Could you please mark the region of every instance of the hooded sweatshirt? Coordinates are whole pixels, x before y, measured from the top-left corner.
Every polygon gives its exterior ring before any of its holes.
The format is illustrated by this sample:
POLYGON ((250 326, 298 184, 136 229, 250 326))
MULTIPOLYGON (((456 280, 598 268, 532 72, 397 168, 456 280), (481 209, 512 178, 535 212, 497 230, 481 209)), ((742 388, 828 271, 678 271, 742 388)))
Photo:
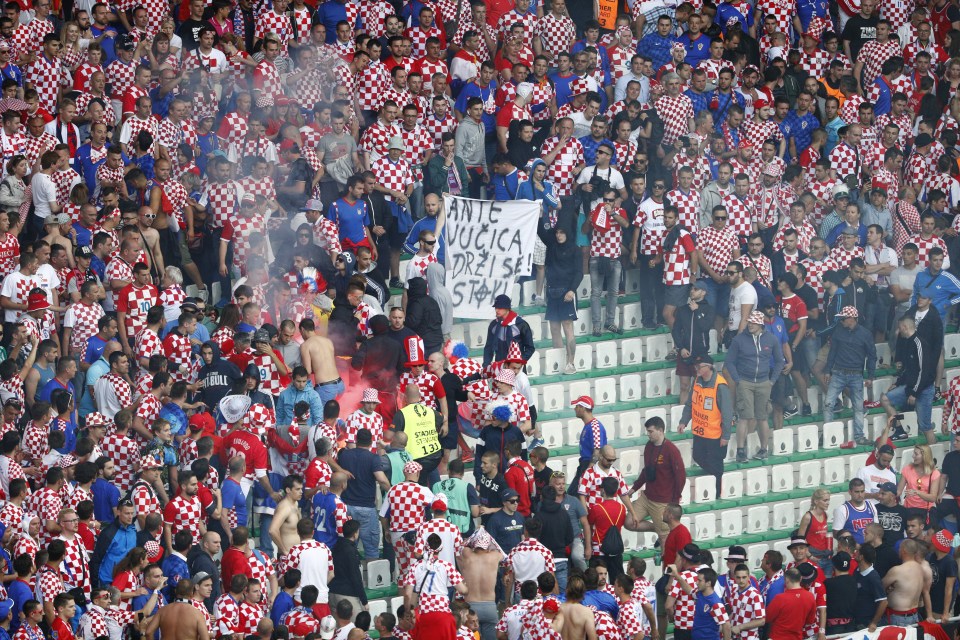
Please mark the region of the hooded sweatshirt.
POLYGON ((210 364, 202 367, 199 372, 198 379, 201 384, 201 400, 209 407, 217 407, 219 402, 242 377, 240 369, 233 363, 221 357, 221 350, 216 342, 209 341, 203 344, 212 348, 213 352, 213 359, 210 364))
POLYGON ((405 325, 422 338, 427 356, 428 355, 441 350, 443 343, 443 334, 442 330, 443 318, 441 310, 437 302, 427 295, 427 281, 422 278, 412 278, 408 283, 408 298, 405 325))
POLYGON ((574 535, 570 519, 562 504, 555 501, 541 501, 535 515, 544 524, 538 540, 553 553, 555 559, 563 559, 569 556, 568 549, 574 540, 574 535))
POLYGON ((444 336, 450 335, 452 331, 453 319, 453 302, 451 294, 445 285, 445 269, 440 263, 431 263, 426 268, 426 277, 428 292, 429 296, 436 301, 441 313, 442 321, 441 329, 444 336))

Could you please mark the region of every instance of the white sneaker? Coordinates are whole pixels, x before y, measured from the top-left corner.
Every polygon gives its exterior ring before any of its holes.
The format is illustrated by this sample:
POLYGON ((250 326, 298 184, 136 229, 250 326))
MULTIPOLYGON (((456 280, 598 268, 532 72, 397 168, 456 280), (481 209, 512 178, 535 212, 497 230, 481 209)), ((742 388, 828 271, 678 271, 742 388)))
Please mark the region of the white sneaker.
POLYGON ((576 374, 577 372, 576 366, 568 363, 565 367, 563 371, 564 374, 576 374))
POLYGON ((535 294, 532 294, 531 299, 531 305, 535 306, 536 305, 540 305, 544 303, 545 302, 543 297, 539 295, 535 294))

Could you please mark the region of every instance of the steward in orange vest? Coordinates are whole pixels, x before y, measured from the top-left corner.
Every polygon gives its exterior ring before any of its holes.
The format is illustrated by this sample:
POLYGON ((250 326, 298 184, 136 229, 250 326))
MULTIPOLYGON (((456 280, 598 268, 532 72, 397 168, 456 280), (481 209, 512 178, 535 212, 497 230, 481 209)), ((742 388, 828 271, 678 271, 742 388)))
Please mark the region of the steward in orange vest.
POLYGON ((709 474, 716 476, 716 496, 720 496, 724 460, 731 431, 731 425, 734 413, 734 406, 729 387, 724 377, 715 371, 713 358, 707 354, 696 359, 697 374, 690 398, 684 407, 678 430, 682 432, 689 422, 694 436, 692 454, 694 462, 709 474))

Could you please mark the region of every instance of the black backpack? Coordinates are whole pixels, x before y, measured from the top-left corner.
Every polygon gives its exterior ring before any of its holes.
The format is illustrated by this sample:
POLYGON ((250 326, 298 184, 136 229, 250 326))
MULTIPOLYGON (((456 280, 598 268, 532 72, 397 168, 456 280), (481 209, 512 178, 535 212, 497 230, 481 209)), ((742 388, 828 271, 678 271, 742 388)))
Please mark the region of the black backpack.
POLYGON ((600 546, 599 550, 602 555, 609 557, 621 556, 624 552, 624 545, 620 530, 614 523, 605 509, 601 508, 611 525, 608 529, 600 546))

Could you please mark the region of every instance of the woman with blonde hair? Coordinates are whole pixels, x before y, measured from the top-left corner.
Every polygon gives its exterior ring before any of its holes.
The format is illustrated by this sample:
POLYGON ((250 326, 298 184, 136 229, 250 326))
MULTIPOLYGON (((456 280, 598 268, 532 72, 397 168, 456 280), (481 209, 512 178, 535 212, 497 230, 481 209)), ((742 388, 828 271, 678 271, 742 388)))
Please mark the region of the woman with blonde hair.
POLYGON ((831 559, 833 548, 833 539, 827 523, 827 511, 830 500, 830 493, 827 489, 819 488, 812 493, 810 509, 803 515, 798 527, 798 534, 806 539, 811 554, 823 571, 826 577, 831 577, 833 570, 831 559))
POLYGON ((929 445, 923 444, 915 447, 913 452, 912 461, 902 469, 897 492, 901 498, 903 506, 909 509, 920 509, 927 511, 938 502, 943 492, 943 478, 940 472, 935 467, 932 451, 929 445))

